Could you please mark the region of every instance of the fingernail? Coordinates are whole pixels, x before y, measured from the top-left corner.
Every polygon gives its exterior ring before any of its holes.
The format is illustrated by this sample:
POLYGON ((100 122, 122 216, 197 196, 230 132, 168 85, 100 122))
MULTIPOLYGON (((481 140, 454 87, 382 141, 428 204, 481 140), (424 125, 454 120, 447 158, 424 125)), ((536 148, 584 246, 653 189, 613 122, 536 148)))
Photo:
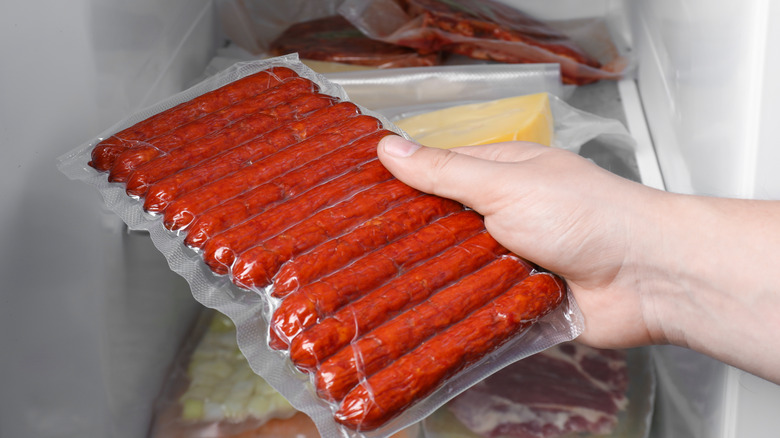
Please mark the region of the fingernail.
POLYGON ((401 158, 405 158, 410 156, 421 147, 420 145, 405 139, 399 136, 388 136, 381 140, 384 151, 389 155, 401 158))

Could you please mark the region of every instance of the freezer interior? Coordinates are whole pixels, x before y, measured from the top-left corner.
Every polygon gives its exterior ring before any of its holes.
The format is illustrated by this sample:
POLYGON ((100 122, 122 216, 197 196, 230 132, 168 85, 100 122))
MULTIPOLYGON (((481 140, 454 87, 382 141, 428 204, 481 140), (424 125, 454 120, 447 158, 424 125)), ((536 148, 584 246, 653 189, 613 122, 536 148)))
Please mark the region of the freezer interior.
MULTIPOLYGON (((202 307, 189 293, 189 285, 171 270, 145 234, 128 231, 118 218, 103 208, 99 194, 83 184, 65 179, 55 168, 55 158, 124 117, 194 84, 220 63, 248 56, 243 48, 236 50, 238 35, 247 35, 248 29, 225 28, 244 1, 70 1, 7 4, 0 29, 6 58, 0 73, 2 86, 0 114, 6 156, 2 164, 2 277, 5 281, 2 307, 3 394, 0 398, 0 436, 138 436, 147 435, 155 401, 181 341, 202 307)), ((634 152, 615 150, 597 140, 583 146, 581 153, 617 174, 660 189, 686 193, 777 199, 780 194, 780 178, 774 170, 780 151, 775 144, 780 89, 773 79, 780 70, 780 52, 771 49, 780 41, 780 30, 770 24, 780 16, 780 5, 769 1, 743 2, 668 1, 634 2, 613 0, 536 2, 505 0, 545 20, 606 17, 625 41, 636 64, 627 78, 561 90, 569 105, 623 123, 637 142, 634 152)), ((657 388, 651 436, 730 437, 772 435, 780 426, 780 419, 772 413, 780 401, 778 386, 698 354, 676 347, 647 347, 654 364, 657 388)))

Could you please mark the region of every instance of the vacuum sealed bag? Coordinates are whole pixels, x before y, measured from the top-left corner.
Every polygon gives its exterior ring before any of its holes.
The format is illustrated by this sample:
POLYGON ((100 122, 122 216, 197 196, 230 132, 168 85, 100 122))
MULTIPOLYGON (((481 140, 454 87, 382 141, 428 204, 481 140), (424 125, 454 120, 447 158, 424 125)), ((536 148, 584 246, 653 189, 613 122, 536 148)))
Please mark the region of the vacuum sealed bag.
POLYGON ((386 437, 422 419, 463 390, 516 360, 576 337, 582 330, 582 318, 563 281, 508 252, 487 233, 480 215, 453 201, 418 192, 395 179, 376 159, 376 145, 383 136, 401 132, 389 119, 350 102, 343 89, 302 65, 294 55, 234 66, 113 126, 100 136, 60 158, 59 167, 67 176, 95 185, 107 205, 134 230, 146 230, 173 270, 186 278, 197 301, 228 316, 236 326, 237 341, 251 368, 294 406, 310 416, 323 436, 386 437))
POLYGON ((597 19, 553 24, 536 19, 512 6, 493 0, 346 0, 338 11, 365 34, 374 39, 415 49, 422 53, 446 52, 476 59, 509 63, 560 63, 563 82, 580 85, 603 79, 616 79, 622 77, 629 65, 629 57, 619 53, 610 36, 607 27, 597 19))
MULTIPOLYGON (((253 372, 237 345, 235 325, 225 315, 206 308, 199 316, 182 345, 171 367, 169 376, 155 405, 155 412, 150 432, 150 438, 315 438, 321 437, 312 419, 296 410, 260 376, 253 372)), ((396 434, 391 438, 415 438, 420 425, 416 424, 396 434)))
POLYGON ((366 36, 339 14, 296 23, 289 27, 271 42, 269 50, 272 55, 279 56, 295 53, 302 59, 385 68, 393 68, 431 66, 438 64, 440 58, 437 53, 421 54, 414 49, 372 39, 366 36))

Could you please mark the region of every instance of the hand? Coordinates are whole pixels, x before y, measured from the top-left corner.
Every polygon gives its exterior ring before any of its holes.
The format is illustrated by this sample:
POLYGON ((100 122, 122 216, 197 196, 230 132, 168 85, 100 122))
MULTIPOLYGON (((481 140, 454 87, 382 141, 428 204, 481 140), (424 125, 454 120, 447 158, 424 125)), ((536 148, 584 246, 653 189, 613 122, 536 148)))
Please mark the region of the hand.
POLYGON ((780 262, 780 202, 747 200, 675 194, 652 189, 617 176, 573 153, 530 143, 511 142, 446 150, 422 147, 394 135, 382 139, 377 150, 380 160, 397 178, 420 190, 459 201, 484 215, 486 228, 501 244, 520 256, 564 277, 585 317, 585 330, 578 340, 595 347, 614 348, 669 343, 693 349, 780 384, 780 372, 780 262))
POLYGON ((645 210, 656 191, 613 175, 576 154, 531 143, 511 142, 446 150, 421 147, 393 135, 382 140, 378 152, 383 164, 401 180, 420 190, 460 201, 484 216, 486 227, 493 237, 516 254, 565 277, 586 319, 586 330, 580 339, 594 346, 615 347, 666 342, 652 314, 647 314, 646 296, 635 291, 637 273, 632 261, 634 253, 642 250, 632 236, 633 229, 644 226, 632 212, 645 210))

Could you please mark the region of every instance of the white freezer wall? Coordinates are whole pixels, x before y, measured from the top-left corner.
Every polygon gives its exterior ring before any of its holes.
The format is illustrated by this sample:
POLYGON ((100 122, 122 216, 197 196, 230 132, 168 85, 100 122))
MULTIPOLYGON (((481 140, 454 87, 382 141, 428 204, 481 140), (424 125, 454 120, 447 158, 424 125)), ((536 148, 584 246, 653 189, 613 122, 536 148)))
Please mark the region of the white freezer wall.
POLYGON ((731 0, 715 2, 704 0, 672 0, 630 1, 625 2, 632 11, 636 51, 639 57, 638 69, 639 87, 667 189, 676 192, 760 199, 780 199, 780 174, 776 171, 780 158, 780 87, 777 79, 780 72, 780 2, 769 0, 731 0))
MULTIPOLYGON (((680 193, 780 200, 780 92, 780 25, 780 2, 769 0, 731 0, 715 2, 704 0, 669 0, 627 1, 638 61, 638 85, 649 127, 667 190, 680 193)), ((737 438, 742 437, 776 437, 779 429, 780 387, 756 377, 708 358, 677 347, 657 347, 656 352, 659 388, 653 437, 737 438)))
POLYGON ((159 390, 165 371, 197 307, 184 281, 168 269, 162 256, 151 247, 147 236, 124 235, 118 219, 108 213, 102 214, 98 192, 84 183, 69 181, 55 168, 56 157, 84 143, 127 115, 182 89, 202 73, 217 44, 214 7, 210 0, 44 0, 4 2, 0 16, 0 210, 0 421, 0 437, 137 437, 146 435, 153 400, 159 390))

